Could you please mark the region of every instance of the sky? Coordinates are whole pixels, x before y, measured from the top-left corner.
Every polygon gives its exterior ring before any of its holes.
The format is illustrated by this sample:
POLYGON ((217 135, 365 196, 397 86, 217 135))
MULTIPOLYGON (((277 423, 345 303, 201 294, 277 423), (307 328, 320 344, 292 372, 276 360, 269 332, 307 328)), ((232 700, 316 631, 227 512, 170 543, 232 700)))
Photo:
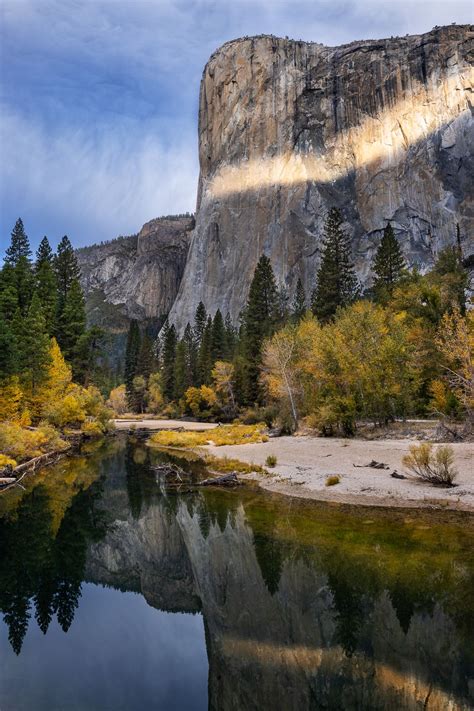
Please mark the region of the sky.
POLYGON ((66 233, 76 247, 139 231, 143 223, 157 216, 194 210, 198 177, 197 116, 200 77, 209 55, 228 39, 263 33, 336 45, 356 40, 422 33, 437 25, 474 22, 473 0, 200 0, 0 0, 0 253, 7 247, 14 222, 21 215, 34 250, 45 233, 53 245, 66 233))

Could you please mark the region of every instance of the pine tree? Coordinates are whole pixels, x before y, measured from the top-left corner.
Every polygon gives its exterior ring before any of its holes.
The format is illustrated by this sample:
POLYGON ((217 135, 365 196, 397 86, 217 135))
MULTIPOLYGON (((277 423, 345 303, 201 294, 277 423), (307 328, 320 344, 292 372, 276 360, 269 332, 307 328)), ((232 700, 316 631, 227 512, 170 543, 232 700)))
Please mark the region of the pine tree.
POLYGON ((0 272, 0 314, 9 324, 13 319, 16 311, 19 305, 18 302, 18 294, 16 284, 16 276, 14 267, 7 263, 4 263, 2 270, 0 272))
POLYGON ((289 307, 288 305, 289 299, 288 291, 285 286, 281 285, 277 290, 276 312, 275 316, 276 320, 276 324, 279 326, 283 325, 288 319, 289 307))
POLYGON ((433 281, 439 284, 442 291, 446 296, 451 305, 458 306, 463 316, 466 310, 466 291, 469 285, 469 276, 468 271, 463 267, 462 254, 460 247, 460 240, 458 235, 458 244, 454 246, 448 246, 438 253, 431 275, 433 281))
POLYGON ((169 325, 168 321, 166 321, 162 333, 162 363, 163 385, 163 395, 169 400, 173 399, 175 392, 175 364, 177 340, 176 330, 174 324, 169 325))
MULTIPOLYGON (((83 385, 88 386, 92 377, 97 379, 98 374, 107 379, 108 368, 106 357, 104 363, 104 347, 106 340, 106 335, 103 329, 95 325, 88 329, 78 338, 75 350, 73 365, 75 372, 75 379, 83 385), (100 359, 101 363, 100 373, 96 373, 97 365, 100 359)), ((96 386, 99 383, 95 382, 96 386)))
POLYGON ((196 342, 197 348, 201 347, 200 346, 204 331, 207 321, 207 313, 204 305, 202 301, 198 304, 195 314, 194 325, 194 334, 196 342))
POLYGON ((373 286, 374 292, 378 300, 384 300, 393 293, 393 289, 402 277, 406 267, 405 261, 397 239, 394 234, 392 226, 389 222, 384 230, 384 232, 373 262, 372 269, 375 275, 373 286))
POLYGON ((184 333, 183 338, 186 345, 187 371, 187 379, 188 387, 196 384, 198 379, 197 374, 197 361, 198 353, 194 333, 189 323, 187 323, 184 333))
POLYGON ((178 400, 183 397, 186 390, 189 386, 188 381, 187 356, 187 346, 183 338, 177 342, 174 369, 174 399, 178 400))
POLYGON ((0 381, 18 372, 18 355, 16 338, 12 328, 0 312, 0 381))
POLYGON ((265 338, 272 334, 276 324, 278 303, 278 297, 274 274, 269 258, 262 255, 257 265, 251 285, 244 317, 244 352, 246 363, 245 389, 246 397, 249 402, 256 402, 261 394, 259 381, 262 343, 265 338))
POLYGON ((79 368, 80 352, 79 344, 86 331, 86 321, 84 296, 81 288, 78 279, 73 279, 68 290, 58 325, 58 343, 66 359, 71 363, 74 375, 76 375, 79 368))
POLYGON ((223 360, 226 356, 226 335, 223 317, 220 310, 218 309, 215 314, 212 324, 211 339, 211 361, 213 365, 218 360, 223 360))
POLYGON ((19 354, 21 370, 24 375, 26 375, 27 381, 32 393, 35 394, 38 386, 47 375, 47 370, 50 360, 50 343, 45 320, 42 310, 38 294, 34 292, 27 315, 23 320, 21 327, 21 339, 19 345, 19 354))
POLYGON ((225 328, 226 346, 226 358, 232 359, 235 350, 237 338, 236 329, 235 329, 229 312, 227 312, 224 324, 225 328))
POLYGON ((41 302, 50 336, 55 332, 55 322, 57 307, 57 281, 53 263, 53 254, 46 235, 42 240, 36 253, 35 274, 36 289, 41 302))
POLYGON ((152 341, 146 332, 142 337, 140 350, 138 355, 137 368, 137 373, 145 378, 145 381, 148 382, 148 379, 153 369, 154 362, 153 347, 152 341))
POLYGON ((74 280, 79 280, 80 276, 80 271, 74 250, 68 237, 64 236, 61 240, 58 246, 56 255, 54 259, 54 267, 56 274, 58 290, 58 310, 60 316, 64 307, 68 293, 74 280))
POLYGON ((198 354, 198 385, 207 385, 211 382, 212 360, 212 321, 209 315, 202 336, 198 354))
POLYGON ((31 299, 31 295, 33 290, 33 278, 32 267, 30 258, 31 252, 29 241, 24 229, 23 221, 19 217, 11 234, 11 242, 5 253, 5 264, 9 265, 13 268, 14 278, 14 286, 17 292, 18 304, 23 315, 27 313, 31 299))
POLYGON ((342 218, 337 208, 331 208, 328 215, 325 226, 325 235, 321 257, 321 261, 317 276, 317 285, 312 298, 312 311, 321 321, 326 322, 333 318, 338 308, 346 306, 354 301, 358 292, 358 283, 351 257, 350 241, 344 234, 342 228, 342 218))
POLYGON ((306 296, 304 288, 302 282, 300 278, 298 278, 295 294, 292 306, 292 316, 294 321, 298 322, 302 319, 305 314, 306 310, 306 296))
POLYGON ((137 374, 138 357, 139 355, 141 344, 141 338, 137 320, 131 320, 128 333, 127 339, 125 359, 125 381, 128 406, 133 410, 134 408, 134 396, 133 381, 137 374))

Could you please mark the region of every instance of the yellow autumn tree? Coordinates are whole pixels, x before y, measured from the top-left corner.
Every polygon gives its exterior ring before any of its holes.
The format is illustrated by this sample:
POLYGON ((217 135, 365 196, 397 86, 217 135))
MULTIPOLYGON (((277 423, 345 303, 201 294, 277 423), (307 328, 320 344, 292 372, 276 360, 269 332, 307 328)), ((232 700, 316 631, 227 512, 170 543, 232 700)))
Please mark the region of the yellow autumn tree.
POLYGON ((21 416, 21 407, 23 398, 23 394, 19 383, 19 379, 17 376, 13 376, 0 382, 0 421, 19 421, 21 416))
POLYGON ((161 376, 160 373, 152 373, 148 379, 148 412, 153 413, 158 413, 163 407, 164 401, 161 376))
POLYGON ((191 387, 186 390, 184 397, 185 403, 187 407, 195 417, 210 417, 212 409, 217 403, 217 397, 215 391, 208 386, 204 385, 199 388, 191 387))
POLYGON ((235 383, 235 373, 233 363, 217 360, 211 373, 213 381, 214 388, 219 400, 222 409, 230 415, 234 415, 236 411, 236 404, 234 391, 235 383))
POLYGON ((353 433, 357 419, 369 419, 379 424, 407 411, 416 378, 412 355, 412 349, 409 343, 403 315, 396 315, 381 307, 368 302, 361 301, 339 312, 334 322, 321 327, 312 317, 302 320, 295 333, 295 346, 296 360, 292 367, 298 378, 297 389, 301 389, 302 414, 311 415, 312 422, 328 435, 337 428, 348 434, 353 433))
POLYGON ((121 384, 111 390, 107 404, 114 412, 118 416, 125 414, 127 410, 126 388, 125 384, 121 384))
POLYGON ((44 380, 31 402, 32 411, 36 419, 40 418, 44 418, 48 419, 47 414, 51 408, 56 408, 66 395, 71 384, 72 380, 71 370, 65 361, 59 346, 55 338, 51 338, 49 352, 49 360, 44 380))
MULTIPOLYGON (((443 316, 436 337, 436 344, 442 356, 442 363, 444 371, 444 381, 450 390, 461 404, 469 422, 474 422, 474 311, 469 311, 464 318, 459 309, 455 308, 443 316)), ((441 399, 440 392, 442 388, 435 382, 432 388, 433 395, 438 395, 438 403, 441 399)))

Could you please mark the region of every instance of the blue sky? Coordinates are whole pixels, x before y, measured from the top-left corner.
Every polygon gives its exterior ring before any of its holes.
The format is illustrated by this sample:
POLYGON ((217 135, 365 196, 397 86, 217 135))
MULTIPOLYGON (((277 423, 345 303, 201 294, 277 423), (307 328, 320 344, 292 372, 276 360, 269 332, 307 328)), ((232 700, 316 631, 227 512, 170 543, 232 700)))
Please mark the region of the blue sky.
POLYGON ((14 221, 21 214, 34 248, 45 233, 54 245, 66 232, 77 246, 136 232, 144 222, 159 215, 194 210, 198 172, 197 149, 197 111, 200 76, 210 54, 225 41, 239 36, 266 33, 334 45, 354 40, 426 32, 435 25, 472 22, 474 13, 471 0, 295 0, 287 2, 272 0, 0 0, 0 242, 5 249, 14 221))

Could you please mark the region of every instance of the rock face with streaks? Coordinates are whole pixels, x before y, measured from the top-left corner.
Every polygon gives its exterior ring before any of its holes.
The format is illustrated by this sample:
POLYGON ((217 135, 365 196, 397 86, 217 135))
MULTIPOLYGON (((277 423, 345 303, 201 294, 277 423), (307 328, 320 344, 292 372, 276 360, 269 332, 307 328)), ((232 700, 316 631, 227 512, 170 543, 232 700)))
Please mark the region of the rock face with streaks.
POLYGON ((202 76, 199 114, 199 148, 200 166, 196 226, 179 292, 169 317, 182 329, 191 318, 200 299, 211 312, 219 308, 236 318, 245 301, 255 265, 263 251, 270 256, 277 279, 292 294, 300 276, 308 294, 314 286, 326 213, 332 205, 341 209, 352 243, 354 260, 363 285, 370 283, 370 263, 387 220, 391 221, 409 264, 427 268, 441 247, 454 242, 458 224, 465 257, 473 252, 474 174, 474 122, 471 110, 473 69, 473 26, 438 27, 423 35, 355 42, 338 48, 268 36, 235 40, 224 45, 211 56, 202 76))
POLYGON ((81 282, 86 295, 86 305, 90 322, 115 330, 122 330, 126 328, 130 319, 161 321, 169 311, 178 291, 186 261, 194 218, 190 217, 158 218, 145 224, 137 235, 122 238, 80 249, 76 251, 81 271, 81 282))

